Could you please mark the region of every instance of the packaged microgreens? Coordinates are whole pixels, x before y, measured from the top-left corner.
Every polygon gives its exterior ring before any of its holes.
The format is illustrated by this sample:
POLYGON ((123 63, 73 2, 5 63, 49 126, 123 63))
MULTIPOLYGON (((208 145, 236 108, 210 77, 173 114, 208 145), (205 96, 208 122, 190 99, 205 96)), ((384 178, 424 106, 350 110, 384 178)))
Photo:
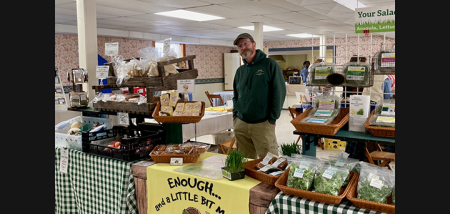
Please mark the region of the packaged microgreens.
POLYGON ((300 122, 307 123, 311 123, 327 125, 331 123, 339 113, 340 111, 340 99, 338 96, 332 95, 321 95, 319 96, 315 96, 312 101, 313 101, 312 105, 313 107, 310 111, 307 117, 303 118, 300 122))
POLYGON ((339 195, 340 189, 344 184, 345 180, 349 174, 349 170, 348 167, 344 166, 331 165, 330 162, 325 162, 319 169, 317 175, 314 180, 314 191, 320 193, 337 196, 339 195))
POLYGON ((343 74, 346 80, 344 85, 346 86, 359 87, 370 86, 372 82, 372 86, 373 84, 373 75, 369 64, 365 62, 348 62, 344 64, 343 69, 343 74))
POLYGON ((389 49, 387 50, 383 50, 379 51, 375 54, 373 58, 374 68, 374 74, 395 74, 395 49, 389 49))
POLYGON ((306 86, 331 86, 327 80, 327 76, 332 73, 335 73, 336 69, 336 65, 333 63, 322 62, 320 63, 315 63, 309 67, 312 69, 310 70, 309 74, 311 78, 307 78, 306 86))
POLYGON ((395 99, 384 99, 376 105, 375 109, 374 114, 369 120, 369 125, 371 126, 386 127, 390 127, 395 128, 395 99))
POLYGON ((392 192, 393 187, 394 183, 393 177, 394 173, 386 168, 368 164, 361 164, 361 170, 360 175, 358 180, 357 193, 357 198, 359 199, 371 201, 381 203, 387 203, 387 198, 392 192))
MULTIPOLYGON (((329 162, 331 166, 341 167, 345 167, 346 168, 350 171, 352 171, 356 165, 356 164, 360 161, 355 159, 349 158, 348 157, 349 154, 344 152, 340 152, 342 153, 334 153, 329 155, 329 162)), ((348 185, 349 182, 350 172, 345 179, 343 185, 344 186, 348 185)))
POLYGON ((314 178, 317 168, 321 165, 321 161, 319 159, 307 158, 303 155, 302 158, 293 160, 290 165, 288 177, 287 182, 287 186, 290 187, 309 191, 313 184, 314 178))

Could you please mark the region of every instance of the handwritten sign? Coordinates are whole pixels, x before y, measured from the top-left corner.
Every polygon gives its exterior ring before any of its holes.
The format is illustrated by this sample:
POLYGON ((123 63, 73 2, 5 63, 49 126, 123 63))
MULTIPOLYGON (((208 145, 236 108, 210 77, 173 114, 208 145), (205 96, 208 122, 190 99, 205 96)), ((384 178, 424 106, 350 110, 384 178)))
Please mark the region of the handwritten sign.
POLYGON ((118 55, 119 45, 119 43, 117 42, 113 43, 105 43, 105 55, 109 56, 118 55))
POLYGON ((194 93, 195 91, 195 79, 185 79, 183 80, 177 80, 177 92, 180 93, 194 93))
POLYGON ((108 78, 109 66, 97 66, 96 69, 96 75, 97 79, 106 79, 107 76, 108 78))

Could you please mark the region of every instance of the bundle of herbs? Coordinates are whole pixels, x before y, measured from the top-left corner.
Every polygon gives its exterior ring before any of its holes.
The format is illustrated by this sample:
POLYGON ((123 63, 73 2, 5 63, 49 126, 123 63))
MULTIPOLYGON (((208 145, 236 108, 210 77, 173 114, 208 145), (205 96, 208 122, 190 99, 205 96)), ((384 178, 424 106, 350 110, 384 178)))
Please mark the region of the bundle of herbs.
POLYGON ((373 85, 373 74, 368 63, 364 62, 349 62, 343 65, 343 74, 346 80, 344 86, 361 87, 368 87, 372 85, 373 85))
POLYGON ((286 143, 281 144, 281 146, 282 154, 287 156, 292 157, 292 154, 301 154, 300 145, 296 144, 295 141, 294 142, 289 144, 289 143, 284 144, 286 143))
POLYGON ((395 49, 390 49, 388 50, 383 50, 379 51, 375 54, 373 58, 374 68, 374 74, 395 74, 395 49))
POLYGON ((326 77, 331 73, 335 73, 336 69, 336 65, 333 63, 322 62, 320 63, 315 63, 309 67, 311 68, 310 73, 309 71, 310 78, 307 78, 306 86, 331 86, 326 77))
POLYGON ((349 171, 347 167, 339 166, 331 166, 330 163, 324 163, 322 167, 319 170, 318 176, 315 177, 314 182, 314 191, 320 193, 336 196, 338 196, 341 188, 343 185, 346 178, 349 174, 349 171))
POLYGON ((224 169, 227 171, 232 173, 239 172, 243 171, 245 169, 245 165, 244 167, 242 163, 247 161, 247 158, 245 158, 244 153, 243 151, 231 150, 230 151, 225 160, 225 164, 224 169))
POLYGON ((359 199, 371 201, 381 203, 387 203, 387 198, 392 192, 393 187, 394 183, 394 175, 392 171, 390 171, 386 168, 380 167, 375 165, 370 167, 369 164, 362 164, 361 172, 358 180, 357 193, 357 198, 359 199))

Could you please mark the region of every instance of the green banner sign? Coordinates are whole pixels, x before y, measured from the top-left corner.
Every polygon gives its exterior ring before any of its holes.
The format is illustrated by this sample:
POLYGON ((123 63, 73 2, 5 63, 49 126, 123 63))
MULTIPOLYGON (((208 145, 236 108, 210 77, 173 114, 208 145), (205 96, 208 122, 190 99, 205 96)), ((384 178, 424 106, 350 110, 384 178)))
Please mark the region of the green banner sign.
POLYGON ((365 30, 369 30, 369 33, 380 32, 386 32, 395 31, 395 5, 384 5, 380 6, 361 8, 355 8, 355 33, 364 33, 365 30))

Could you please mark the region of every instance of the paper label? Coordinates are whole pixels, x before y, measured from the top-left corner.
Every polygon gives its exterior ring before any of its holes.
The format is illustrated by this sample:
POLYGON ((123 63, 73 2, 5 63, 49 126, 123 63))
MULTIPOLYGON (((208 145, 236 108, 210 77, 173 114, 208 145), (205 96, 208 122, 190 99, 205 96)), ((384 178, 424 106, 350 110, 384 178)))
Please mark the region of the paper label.
POLYGON ((294 172, 294 175, 293 176, 298 178, 302 178, 304 173, 304 169, 300 168, 296 168, 294 172))
POLYGON ((346 75, 346 80, 364 80, 365 71, 365 67, 355 66, 348 66, 347 77, 346 75))
POLYGON ((395 116, 395 104, 387 103, 383 103, 381 113, 381 115, 395 116))
POLYGON ((376 122, 383 123, 395 123, 395 117, 394 117, 378 116, 376 122))
POLYGON ((65 174, 67 173, 68 165, 68 152, 67 148, 61 148, 60 151, 60 171, 61 173, 65 173, 65 174))
POLYGON ((223 169, 222 170, 222 175, 226 178, 230 180, 231 180, 231 173, 230 173, 227 171, 223 169))
POLYGON ((334 175, 336 171, 328 169, 321 175, 324 177, 328 179, 331 179, 333 175, 334 175))
POLYGON ((317 110, 314 115, 315 116, 323 116, 327 117, 331 116, 332 112, 332 110, 317 110))
POLYGON ((163 51, 163 52, 165 55, 170 51, 171 39, 172 38, 168 38, 164 40, 163 51))
POLYGON ((337 160, 335 164, 335 166, 343 166, 347 163, 345 161, 341 160, 337 160))
POLYGON ((369 173, 368 177, 367 178, 368 181, 371 181, 373 179, 379 179, 379 176, 376 175, 372 173, 369 173))
POLYGON ((118 123, 120 124, 129 125, 129 114, 124 112, 118 112, 117 115, 118 119, 118 123))
POLYGON ((109 66, 97 66, 96 69, 96 78, 101 79, 106 79, 106 77, 108 77, 109 70, 109 66))
POLYGON ((304 169, 309 169, 310 164, 308 163, 301 162, 299 165, 299 168, 304 169))
POLYGON ((315 75, 314 79, 326 79, 326 78, 331 72, 331 68, 332 70, 331 66, 323 66, 321 67, 316 67, 315 70, 315 75))
POLYGON ((257 171, 261 171, 264 172, 272 168, 275 168, 271 165, 269 164, 267 165, 257 171))
POLYGON ((119 43, 117 42, 113 43, 105 43, 105 55, 109 56, 118 55, 118 51, 119 47, 118 48, 119 43))
POLYGON ((195 91, 195 79, 183 79, 181 80, 177 80, 177 92, 180 93, 194 93, 195 91))
POLYGON ((326 122, 326 119, 308 119, 307 122, 315 123, 322 124, 326 122))
POLYGON ((170 159, 170 165, 175 166, 179 166, 183 165, 183 158, 173 157, 170 159))
POLYGON ((383 185, 383 181, 380 180, 375 178, 372 178, 371 183, 370 181, 370 186, 380 189, 381 189, 381 188, 383 185))
POLYGON ((78 97, 80 97, 80 101, 87 100, 87 96, 83 94, 82 94, 78 97))
POLYGON ((276 167, 280 164, 286 160, 287 159, 282 158, 278 158, 280 159, 276 159, 278 160, 276 161, 271 165, 274 167, 276 167))
POLYGON ((268 174, 270 175, 277 176, 282 174, 284 171, 276 171, 274 172, 268 174))
POLYGON ((331 99, 327 100, 321 99, 319 102, 318 109, 334 109, 335 105, 335 100, 331 99))
POLYGON ((381 56, 381 67, 395 67, 395 53, 382 53, 381 56))

